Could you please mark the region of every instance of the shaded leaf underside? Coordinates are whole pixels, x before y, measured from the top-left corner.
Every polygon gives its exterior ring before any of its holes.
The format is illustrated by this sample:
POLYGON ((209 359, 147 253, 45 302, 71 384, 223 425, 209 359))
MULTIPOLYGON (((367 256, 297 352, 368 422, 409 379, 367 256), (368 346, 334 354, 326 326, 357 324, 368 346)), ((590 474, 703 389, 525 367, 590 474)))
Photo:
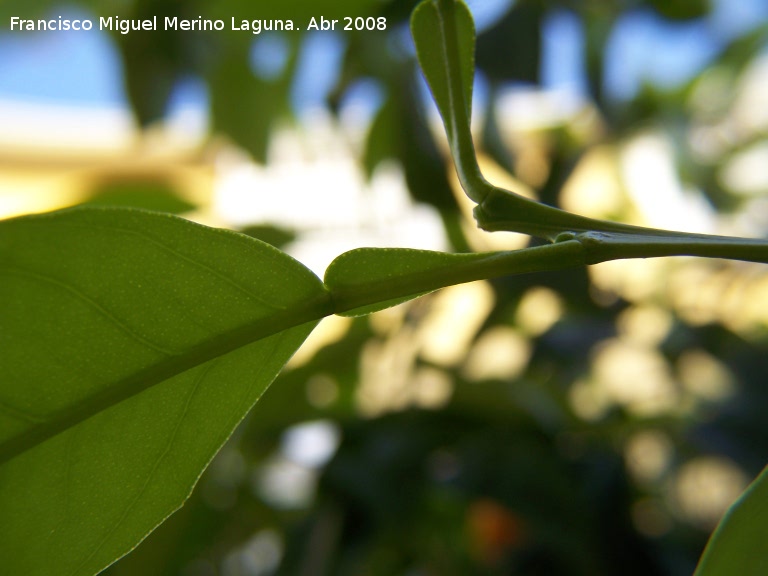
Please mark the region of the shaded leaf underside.
POLYGON ((18 453, 0 468, 0 558, 10 574, 93 574, 127 552, 183 502, 203 469, 314 326, 312 320, 327 314, 328 296, 320 280, 296 261, 267 245, 238 234, 203 227, 169 216, 129 210, 78 209, 2 222, 0 229, 0 303, 0 332, 0 446, 6 458, 18 453))

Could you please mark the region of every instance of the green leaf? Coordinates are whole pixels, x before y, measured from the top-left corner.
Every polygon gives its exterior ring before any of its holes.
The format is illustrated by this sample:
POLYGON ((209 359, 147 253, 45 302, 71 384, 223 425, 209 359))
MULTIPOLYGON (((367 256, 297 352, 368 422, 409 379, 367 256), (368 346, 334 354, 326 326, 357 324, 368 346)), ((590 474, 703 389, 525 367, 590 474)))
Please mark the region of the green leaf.
POLYGON ((432 205, 442 213, 449 212, 458 213, 459 209, 449 183, 445 161, 435 144, 426 119, 419 109, 420 105, 415 97, 417 90, 409 83, 410 77, 401 77, 401 84, 380 109, 372 124, 367 140, 365 155, 363 160, 366 171, 369 177, 380 162, 392 158, 396 159, 402 166, 407 184, 413 198, 418 201, 432 205))
POLYGON ((409 294, 399 294, 394 299, 378 293, 383 288, 391 293, 397 290, 394 285, 402 286, 409 281, 419 283, 436 269, 443 269, 454 262, 455 255, 429 251, 393 248, 361 248, 344 253, 335 259, 327 269, 324 280, 338 305, 339 314, 345 316, 358 316, 382 310, 421 296, 434 290, 420 290, 418 285, 409 294), (371 305, 355 306, 358 301, 366 298, 384 298, 384 300, 371 305))
POLYGON ((705 17, 710 11, 710 3, 706 0, 650 0, 650 4, 656 12, 665 18, 674 21, 686 21, 705 17))
POLYGON ((415 44, 419 61, 441 115, 452 144, 454 139, 460 136, 463 126, 457 125, 456 118, 465 118, 467 129, 471 113, 472 93, 474 70, 474 42, 475 38, 474 23, 470 12, 464 3, 453 0, 430 0, 422 3, 414 10, 411 20, 411 30, 415 44))
POLYGON ((299 263, 270 246, 237 233, 203 227, 172 216, 125 209, 82 208, 0 222, 0 519, 0 556, 4 574, 90 576, 125 554, 185 501, 203 469, 321 317, 330 313, 329 298, 319 279, 299 263))
POLYGON ((398 139, 400 127, 397 123, 398 117, 396 108, 390 97, 382 106, 374 118, 369 129, 362 158, 362 166, 366 176, 369 180, 373 175, 376 169, 383 161, 398 157, 398 145, 402 142, 398 139))
POLYGON ((521 1, 514 4, 507 14, 489 29, 484 31, 478 36, 476 52, 476 67, 482 71, 484 78, 493 85, 497 86, 502 83, 512 81, 538 84, 540 79, 542 36, 542 28, 545 12, 545 4, 540 2, 521 1))
POLYGON ((138 180, 119 181, 109 181, 98 187, 83 203, 92 205, 139 208, 149 210, 178 214, 193 210, 195 206, 180 196, 170 183, 150 180, 144 181, 138 180))
POLYGON ((552 245, 512 251, 454 254, 421 250, 394 248, 362 248, 343 253, 332 262, 325 273, 325 283, 333 298, 335 311, 339 315, 358 316, 390 307, 447 286, 476 280, 550 269, 584 265, 581 243, 573 240, 552 245))
POLYGON ((768 467, 766 467, 756 479, 730 508, 719 524, 709 541, 694 576, 729 576, 735 574, 747 576, 756 576, 768 573, 768 556, 765 551, 766 537, 768 530, 768 467))
POLYGON ((222 58, 225 63, 210 69, 208 79, 211 98, 211 112, 214 129, 225 134, 250 153, 259 162, 266 162, 270 136, 278 121, 290 116, 290 100, 289 96, 293 69, 296 62, 297 46, 292 42, 291 55, 285 69, 279 77, 269 80, 258 77, 251 69, 249 64, 250 44, 228 44, 222 58))

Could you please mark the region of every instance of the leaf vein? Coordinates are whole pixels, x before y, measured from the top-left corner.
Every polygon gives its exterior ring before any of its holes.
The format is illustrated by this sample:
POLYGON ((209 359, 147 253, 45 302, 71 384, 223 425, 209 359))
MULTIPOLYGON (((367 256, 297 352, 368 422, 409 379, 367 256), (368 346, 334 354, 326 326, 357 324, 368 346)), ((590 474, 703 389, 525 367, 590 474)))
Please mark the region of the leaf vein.
POLYGON ((93 225, 89 225, 85 226, 80 224, 66 223, 61 223, 61 225, 72 227, 79 227, 89 229, 104 229, 113 232, 117 231, 122 233, 140 238, 154 245, 180 259, 196 267, 206 271, 233 287, 253 300, 273 310, 283 310, 287 307, 268 301, 252 291, 236 282, 230 277, 220 272, 214 268, 204 263, 192 258, 149 235, 140 231, 118 227, 104 227, 93 225))
POLYGON ((70 574, 70 576, 77 574, 84 565, 92 558, 93 558, 122 524, 144 495, 160 465, 171 451, 171 447, 175 442, 182 424, 186 418, 193 398, 199 389, 201 384, 211 369, 217 362, 213 361, 201 371, 200 375, 196 379, 194 385, 191 387, 181 414, 177 421, 165 447, 152 466, 144 482, 134 498, 129 503, 119 518, 107 532, 95 548, 75 568, 70 574))
POLYGON ((45 422, 46 418, 32 414, 29 412, 11 405, 7 400, 0 399, 0 412, 2 412, 6 415, 12 418, 35 424, 45 422))
POLYGON ((155 351, 168 356, 173 356, 177 353, 160 345, 137 333, 109 311, 98 302, 86 294, 81 290, 61 280, 34 272, 15 267, 5 267, 0 274, 13 275, 29 278, 61 288, 85 303, 98 312, 124 333, 145 346, 150 348, 155 351))

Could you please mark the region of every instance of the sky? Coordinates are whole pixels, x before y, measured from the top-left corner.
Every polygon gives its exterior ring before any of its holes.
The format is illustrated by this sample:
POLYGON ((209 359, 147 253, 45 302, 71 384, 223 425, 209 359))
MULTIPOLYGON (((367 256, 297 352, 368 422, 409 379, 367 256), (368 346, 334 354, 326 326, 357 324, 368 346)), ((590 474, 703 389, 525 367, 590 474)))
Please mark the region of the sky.
MULTIPOLYGON (((763 0, 715 0, 712 18, 686 23, 668 23, 648 10, 627 12, 617 24, 607 45, 606 86, 608 96, 620 100, 629 99, 636 93, 643 80, 649 80, 663 87, 672 87, 688 79, 701 70, 727 41, 760 22, 768 21, 768 3, 763 0)), ((0 100, 64 105, 128 108, 122 88, 119 56, 116 48, 107 35, 98 31, 82 32, 10 33, 6 22, 0 25, 0 100), (70 80, 76 73, 78 82, 70 80)), ((572 91, 583 95, 585 88, 583 65, 579 56, 583 40, 583 31, 575 15, 565 10, 551 12, 545 23, 542 68, 543 87, 572 91)), ((307 37, 292 98, 294 107, 297 111, 321 105, 324 94, 330 90, 344 49, 343 34, 321 32, 307 37)), ((252 63, 255 71, 266 75, 278 73, 284 61, 285 47, 278 36, 263 35, 255 40, 252 63)), ((179 86, 171 105, 172 110, 188 107, 204 110, 207 103, 204 84, 191 78, 179 86)), ((469 2, 480 32, 502 14, 510 0, 475 0, 469 2)), ((71 9, 62 9, 61 15, 74 18, 88 16, 71 9)))

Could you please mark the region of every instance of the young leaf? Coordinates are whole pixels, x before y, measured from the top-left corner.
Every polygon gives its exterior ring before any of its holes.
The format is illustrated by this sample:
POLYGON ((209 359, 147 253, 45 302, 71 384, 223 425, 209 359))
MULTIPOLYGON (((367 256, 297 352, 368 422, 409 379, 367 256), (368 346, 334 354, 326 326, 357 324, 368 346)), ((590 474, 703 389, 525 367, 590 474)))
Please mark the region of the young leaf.
POLYGON ((474 53, 475 33, 473 19, 465 3, 452 0, 431 0, 422 3, 414 10, 411 20, 411 29, 421 65, 451 140, 456 136, 457 125, 456 120, 465 116, 467 124, 471 115, 472 92, 474 71, 474 53))
POLYGON ((694 576, 729 576, 733 574, 750 575, 760 575, 768 573, 768 556, 765 551, 766 535, 768 528, 768 466, 732 506, 720 522, 707 545, 694 576))
POLYGON ((366 314, 390 307, 447 286, 476 280, 522 273, 577 266, 585 264, 582 245, 576 240, 555 244, 508 252, 473 253, 453 254, 422 250, 383 248, 362 248, 347 252, 336 258, 326 270, 325 283, 334 301, 335 313, 342 315, 353 316, 366 314))
MULTIPOLYGON (((422 285, 437 271, 449 269, 455 262, 457 255, 420 250, 388 248, 362 248, 347 252, 336 258, 326 270, 324 281, 336 301, 338 313, 343 316, 359 316, 385 309, 418 297, 434 290, 438 287, 426 288, 422 285), (377 303, 358 306, 362 302, 375 302, 377 303)), ((463 255, 471 257, 477 255, 463 255)))
POLYGON ((575 215, 532 201, 512 192, 493 186, 484 179, 476 159, 470 126, 471 114, 471 98, 474 68, 474 25, 471 14, 465 4, 459 0, 425 0, 412 12, 411 27, 419 62, 441 114, 459 179, 468 197, 478 204, 474 211, 479 227, 490 231, 505 230, 521 232, 554 240, 560 232, 597 230, 628 231, 626 226, 602 222, 575 215))
POLYGON ((314 321, 330 312, 329 298, 320 281, 302 265, 272 247, 239 234, 207 228, 171 216, 133 210, 87 208, 0 222, 0 516, 0 560, 5 574, 91 576, 126 553, 185 501, 203 469, 314 326, 314 321))

